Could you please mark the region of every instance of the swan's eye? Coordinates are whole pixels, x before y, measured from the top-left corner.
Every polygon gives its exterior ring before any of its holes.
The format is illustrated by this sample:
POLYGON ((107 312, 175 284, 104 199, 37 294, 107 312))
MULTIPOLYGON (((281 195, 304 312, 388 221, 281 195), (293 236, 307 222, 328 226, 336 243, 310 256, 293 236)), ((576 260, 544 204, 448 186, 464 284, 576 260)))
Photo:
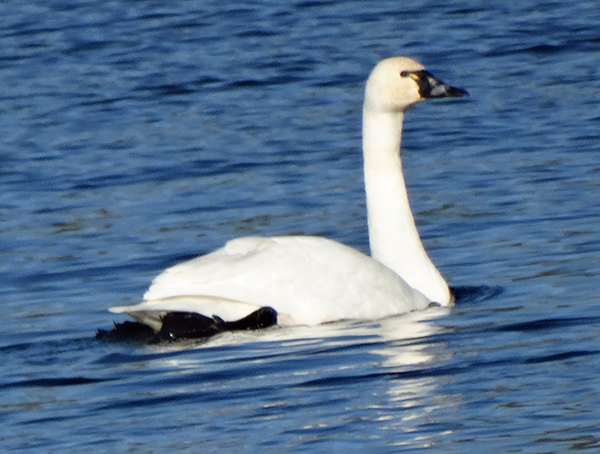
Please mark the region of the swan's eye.
POLYGON ((409 72, 407 71, 402 71, 400 74, 401 77, 407 77, 409 76, 409 72))

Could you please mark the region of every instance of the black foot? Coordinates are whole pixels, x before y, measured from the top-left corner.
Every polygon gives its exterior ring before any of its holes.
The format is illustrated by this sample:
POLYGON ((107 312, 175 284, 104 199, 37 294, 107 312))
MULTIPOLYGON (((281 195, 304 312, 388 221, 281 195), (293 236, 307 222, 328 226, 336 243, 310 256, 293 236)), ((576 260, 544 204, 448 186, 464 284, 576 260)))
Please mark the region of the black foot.
POLYGON ((97 329, 96 337, 97 339, 109 341, 124 341, 146 343, 150 343, 154 341, 156 334, 152 328, 144 324, 137 322, 126 321, 123 323, 115 324, 114 328, 110 331, 101 329, 97 329))
POLYGON ((217 316, 210 318, 197 313, 189 312, 169 312, 162 319, 162 326, 160 331, 156 333, 149 327, 141 323, 128 321, 116 325, 111 331, 99 330, 95 337, 102 340, 117 341, 128 341, 144 343, 156 343, 160 342, 187 339, 205 339, 225 331, 234 331, 263 329, 277 324, 277 312, 269 307, 263 307, 239 320, 228 323, 217 316))

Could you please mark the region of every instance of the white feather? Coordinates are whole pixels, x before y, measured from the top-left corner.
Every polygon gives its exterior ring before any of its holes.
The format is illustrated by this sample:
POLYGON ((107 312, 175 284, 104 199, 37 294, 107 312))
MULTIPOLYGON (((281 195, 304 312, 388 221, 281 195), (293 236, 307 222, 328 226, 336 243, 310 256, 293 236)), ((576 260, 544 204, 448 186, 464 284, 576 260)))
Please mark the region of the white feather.
POLYGON ((329 239, 305 236, 239 238, 228 242, 225 246, 213 252, 167 269, 154 280, 142 303, 132 306, 113 307, 110 311, 128 314, 132 317, 157 329, 161 325, 160 317, 169 311, 197 312, 207 316, 216 315, 226 320, 240 319, 263 306, 270 306, 278 312, 280 323, 312 325, 342 319, 372 319, 426 308, 433 301, 447 306, 452 304, 452 297, 445 281, 428 256, 421 242, 409 204, 400 157, 400 145, 404 113, 409 107, 423 99, 422 92, 423 80, 418 80, 417 73, 435 86, 437 98, 447 87, 449 96, 467 95, 462 91, 449 87, 424 72, 422 64, 405 57, 394 57, 382 61, 374 69, 367 83, 363 117, 363 144, 365 183, 372 257, 329 239))

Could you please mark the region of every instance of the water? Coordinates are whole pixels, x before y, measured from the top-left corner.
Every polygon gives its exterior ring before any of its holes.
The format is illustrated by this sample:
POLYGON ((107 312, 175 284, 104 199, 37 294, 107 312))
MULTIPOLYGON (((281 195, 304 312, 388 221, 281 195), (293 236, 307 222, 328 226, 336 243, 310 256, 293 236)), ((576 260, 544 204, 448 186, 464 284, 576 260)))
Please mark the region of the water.
POLYGON ((244 3, 233 7, 221 2, 8 2, 0 4, 2 48, 0 52, 0 200, 1 278, 0 447, 7 452, 47 453, 120 452, 503 452, 536 453, 597 450, 600 446, 599 327, 598 284, 600 91, 599 87, 600 7, 593 1, 571 3, 531 0, 508 4, 426 1, 244 3), (364 80, 377 59, 402 53, 421 59, 435 75, 472 93, 468 100, 430 102, 417 106, 407 118, 404 157, 411 199, 427 249, 458 294, 458 305, 449 312, 438 309, 383 320, 222 335, 205 343, 152 348, 95 341, 94 330, 120 320, 105 310, 110 306, 137 302, 153 277, 165 267, 214 248, 235 236, 301 233, 328 236, 367 252, 360 149, 360 113, 364 80))

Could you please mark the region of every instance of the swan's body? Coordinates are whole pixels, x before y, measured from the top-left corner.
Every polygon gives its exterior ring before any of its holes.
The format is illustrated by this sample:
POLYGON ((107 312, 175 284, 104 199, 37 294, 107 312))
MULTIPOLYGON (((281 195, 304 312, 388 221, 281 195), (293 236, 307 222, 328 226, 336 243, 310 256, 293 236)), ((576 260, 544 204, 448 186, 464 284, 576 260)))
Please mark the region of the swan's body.
POLYGON ((339 243, 324 238, 297 236, 263 238, 259 237, 240 238, 228 242, 223 248, 167 269, 154 280, 142 303, 137 305, 110 308, 114 312, 124 312, 139 321, 159 330, 163 314, 174 311, 195 312, 208 316, 216 315, 225 320, 237 320, 266 305, 276 309, 281 323, 311 325, 342 319, 373 319, 425 308, 432 302, 447 305, 452 305, 452 296, 445 281, 428 256, 422 244, 410 208, 399 154, 404 113, 413 104, 430 97, 467 96, 466 92, 444 84, 426 72, 420 63, 405 57, 394 57, 382 61, 374 69, 367 83, 363 114, 363 137, 364 167, 371 252, 371 257, 339 243))

